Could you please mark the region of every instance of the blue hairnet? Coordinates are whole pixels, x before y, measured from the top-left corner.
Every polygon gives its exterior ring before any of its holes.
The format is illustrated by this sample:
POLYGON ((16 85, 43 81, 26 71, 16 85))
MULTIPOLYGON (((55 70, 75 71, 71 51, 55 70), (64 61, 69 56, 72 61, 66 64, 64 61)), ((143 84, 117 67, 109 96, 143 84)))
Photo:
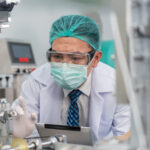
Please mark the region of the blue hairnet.
POLYGON ((50 31, 50 45, 56 38, 63 37, 74 37, 84 41, 88 43, 94 49, 98 51, 99 49, 100 51, 100 34, 98 26, 93 20, 86 16, 74 15, 70 15, 68 16, 63 16, 61 17, 53 23, 53 24, 50 31))

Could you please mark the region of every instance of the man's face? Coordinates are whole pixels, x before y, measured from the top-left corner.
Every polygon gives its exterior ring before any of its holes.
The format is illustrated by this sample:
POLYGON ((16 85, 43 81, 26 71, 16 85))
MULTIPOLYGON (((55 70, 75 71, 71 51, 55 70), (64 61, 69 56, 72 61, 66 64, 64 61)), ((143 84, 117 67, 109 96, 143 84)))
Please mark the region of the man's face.
MULTIPOLYGON (((81 53, 85 54, 89 53, 92 49, 92 47, 87 43, 79 39, 72 37, 60 37, 62 38, 58 38, 54 40, 52 45, 52 49, 58 52, 75 53, 81 53)), ((102 55, 101 51, 97 52, 96 52, 92 60, 89 64, 88 67, 87 74, 88 76, 92 69, 92 68, 96 67, 102 55)), ((78 61, 77 58, 75 61, 75 58, 73 63, 81 65, 86 65, 87 63, 87 59, 81 59, 81 57, 78 61)), ((70 63, 70 61, 68 57, 64 55, 63 58, 63 62, 68 63, 70 63)))

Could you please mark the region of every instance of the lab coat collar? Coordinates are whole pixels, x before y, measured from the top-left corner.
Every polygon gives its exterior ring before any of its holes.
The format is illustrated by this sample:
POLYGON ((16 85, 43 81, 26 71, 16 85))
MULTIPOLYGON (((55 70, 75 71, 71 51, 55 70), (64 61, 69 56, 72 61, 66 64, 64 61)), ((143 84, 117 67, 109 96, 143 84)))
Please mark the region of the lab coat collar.
POLYGON ((92 70, 92 87, 90 88, 95 88, 93 89, 97 92, 103 93, 104 92, 114 92, 115 88, 115 70, 111 67, 105 64, 100 62, 97 67, 92 70))
POLYGON ((51 75, 50 70, 51 72, 50 67, 50 63, 47 63, 41 66, 37 69, 31 73, 31 77, 32 77, 36 80, 42 84, 46 86, 50 86, 49 85, 54 83, 55 82, 53 77, 51 75))

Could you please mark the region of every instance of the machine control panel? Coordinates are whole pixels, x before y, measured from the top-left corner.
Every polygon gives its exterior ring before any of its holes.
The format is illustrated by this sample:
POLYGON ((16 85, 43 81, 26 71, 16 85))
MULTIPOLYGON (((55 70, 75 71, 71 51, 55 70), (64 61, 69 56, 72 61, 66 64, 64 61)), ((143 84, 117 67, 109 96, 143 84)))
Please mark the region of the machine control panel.
POLYGON ((29 74, 37 68, 33 67, 31 67, 25 66, 27 67, 23 66, 25 67, 18 67, 20 66, 16 67, 18 66, 12 68, 13 75, 14 74, 29 74))
POLYGON ((34 70, 35 70, 36 66, 36 65, 33 53, 31 44, 28 42, 6 39, 0 39, 0 74, 28 74, 34 70))
POLYGON ((33 55, 32 49, 30 44, 28 43, 22 43, 12 42, 8 41, 9 52, 11 59, 12 63, 21 64, 35 64, 35 61, 33 55))

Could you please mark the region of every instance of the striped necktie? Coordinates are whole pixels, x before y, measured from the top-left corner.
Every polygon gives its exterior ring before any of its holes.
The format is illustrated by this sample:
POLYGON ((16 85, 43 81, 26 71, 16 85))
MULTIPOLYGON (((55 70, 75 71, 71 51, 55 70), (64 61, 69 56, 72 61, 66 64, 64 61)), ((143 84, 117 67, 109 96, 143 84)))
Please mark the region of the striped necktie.
POLYGON ((69 97, 71 101, 71 102, 68 112, 67 125, 70 126, 75 127, 79 127, 79 109, 77 103, 77 101, 79 97, 82 93, 80 90, 76 89, 76 90, 71 91, 68 96, 69 96, 69 97))

